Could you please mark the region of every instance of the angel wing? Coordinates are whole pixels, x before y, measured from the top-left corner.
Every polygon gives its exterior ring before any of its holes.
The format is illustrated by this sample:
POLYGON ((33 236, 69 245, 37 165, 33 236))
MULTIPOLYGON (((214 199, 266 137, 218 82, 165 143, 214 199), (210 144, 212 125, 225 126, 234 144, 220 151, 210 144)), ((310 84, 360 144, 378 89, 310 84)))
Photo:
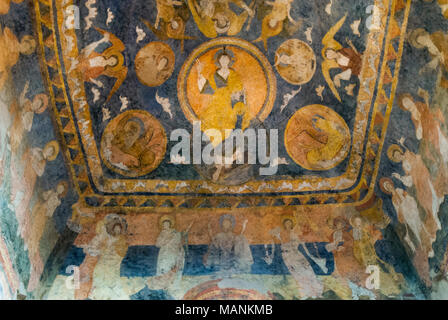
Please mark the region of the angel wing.
POLYGON ((323 75, 328 85, 333 93, 337 99, 341 102, 340 96, 330 75, 330 70, 339 67, 336 61, 326 59, 326 50, 331 49, 337 51, 343 48, 341 44, 334 39, 334 37, 339 30, 345 22, 347 17, 346 13, 345 16, 336 23, 327 33, 322 40, 323 48, 322 52, 322 56, 324 60, 322 64, 322 69, 323 75))
POLYGON ((167 40, 169 39, 165 32, 162 31, 155 28, 149 21, 142 19, 141 19, 144 24, 156 35, 156 37, 160 39, 161 40, 167 40))
POLYGON ((106 49, 106 51, 107 51, 113 48, 114 49, 113 51, 123 52, 125 50, 125 46, 123 42, 117 37, 113 34, 105 30, 95 27, 96 30, 104 36, 107 34, 109 35, 109 42, 112 44, 110 48, 106 49))
POLYGON ((330 89, 335 96, 338 100, 340 102, 342 101, 334 83, 332 79, 331 80, 330 70, 338 67, 338 64, 334 61, 328 60, 324 60, 322 63, 322 72, 325 79, 330 89))
POLYGON ((105 73, 103 74, 117 79, 106 101, 107 102, 110 100, 113 95, 120 87, 124 81, 127 75, 128 69, 128 68, 122 65, 120 67, 112 69, 106 69, 105 73))
POLYGON ((211 17, 206 16, 202 18, 200 14, 197 10, 196 8, 195 1, 193 0, 187 0, 187 4, 190 10, 194 20, 196 24, 199 29, 206 37, 210 38, 214 38, 218 36, 218 35, 215 28, 214 27, 214 23, 211 17))

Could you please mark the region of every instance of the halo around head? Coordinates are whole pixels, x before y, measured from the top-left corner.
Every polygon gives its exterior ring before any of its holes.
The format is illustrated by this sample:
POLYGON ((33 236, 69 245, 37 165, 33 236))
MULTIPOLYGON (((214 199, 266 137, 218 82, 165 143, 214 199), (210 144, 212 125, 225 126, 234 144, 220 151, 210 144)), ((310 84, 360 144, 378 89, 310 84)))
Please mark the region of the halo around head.
POLYGON ((284 225, 284 223, 288 220, 292 221, 293 227, 295 227, 297 223, 297 219, 293 216, 289 215, 284 215, 284 217, 283 215, 281 219, 282 225, 283 227, 284 225))
POLYGON ((401 94, 398 98, 398 105, 400 108, 401 109, 405 111, 410 111, 404 106, 403 101, 403 100, 407 98, 411 100, 411 101, 415 103, 415 101, 412 95, 408 93, 404 93, 406 94, 401 94))
POLYGON ((224 219, 225 220, 230 220, 232 224, 232 228, 234 228, 236 223, 235 217, 233 215, 229 214, 225 214, 221 215, 221 216, 219 220, 219 224, 221 228, 223 224, 224 219))
POLYGON ((42 105, 38 108, 40 109, 35 110, 34 113, 39 114, 43 113, 46 109, 47 109, 49 100, 47 95, 45 94, 39 94, 35 96, 33 100, 33 104, 36 100, 40 100, 42 101, 42 105))
POLYGON ((400 163, 402 161, 395 157, 395 152, 399 152, 400 154, 404 154, 404 153, 403 149, 399 146, 394 144, 389 147, 387 151, 387 155, 390 160, 396 163, 400 163))
POLYGON ((107 69, 117 70, 118 71, 122 69, 124 64, 124 57, 122 53, 120 52, 111 50, 111 51, 106 50, 104 53, 107 60, 113 57, 115 57, 117 62, 112 66, 106 66, 107 69))
POLYGON ((56 159, 59 153, 59 146, 58 142, 54 140, 55 141, 51 141, 45 145, 44 150, 43 150, 46 154, 46 152, 49 148, 53 148, 54 152, 53 153, 50 157, 47 158, 48 161, 52 161, 56 159))
POLYGON ((414 47, 418 49, 423 49, 425 46, 419 43, 418 40, 419 37, 428 33, 425 29, 421 28, 420 28, 413 30, 409 35, 408 40, 410 44, 414 47))
POLYGON ((362 228, 366 223, 366 221, 361 215, 357 214, 354 214, 349 220, 351 226, 355 228, 356 227, 355 225, 355 221, 356 219, 360 219, 362 228))
POLYGON ((25 35, 21 40, 21 44, 27 43, 28 45, 27 49, 21 53, 25 55, 29 55, 33 53, 35 51, 36 47, 37 46, 36 41, 33 36, 29 35, 25 35))
POLYGON ((59 198, 64 198, 66 195, 68 191, 69 186, 67 182, 68 181, 62 181, 58 183, 57 188, 59 188, 59 186, 63 186, 64 187, 64 191, 60 194, 59 193, 59 198))
POLYGON ((159 226, 161 230, 163 225, 163 224, 165 221, 169 221, 171 225, 171 228, 174 228, 175 224, 175 220, 173 216, 167 215, 163 215, 159 220, 159 226))
POLYGON ((384 177, 379 180, 379 185, 380 189, 383 193, 391 195, 390 194, 392 193, 388 190, 387 189, 386 191, 385 184, 388 183, 392 184, 393 187, 394 183, 392 179, 387 177, 384 177))
POLYGON ((143 121, 139 117, 135 117, 135 116, 128 119, 127 120, 124 124, 124 126, 125 126, 131 122, 132 122, 136 123, 139 127, 139 137, 140 137, 144 134, 145 130, 145 125, 143 121))
POLYGON ((349 224, 346 218, 343 216, 337 215, 339 216, 331 216, 331 217, 327 219, 327 224, 330 229, 336 229, 337 224, 339 223, 343 223, 344 225, 344 229, 347 229, 349 225, 349 224))
POLYGON ((113 230, 116 225, 120 225, 122 230, 121 234, 126 234, 128 225, 126 220, 124 217, 117 214, 110 214, 106 216, 105 221, 106 230, 108 234, 113 235, 114 235, 114 231, 113 230))

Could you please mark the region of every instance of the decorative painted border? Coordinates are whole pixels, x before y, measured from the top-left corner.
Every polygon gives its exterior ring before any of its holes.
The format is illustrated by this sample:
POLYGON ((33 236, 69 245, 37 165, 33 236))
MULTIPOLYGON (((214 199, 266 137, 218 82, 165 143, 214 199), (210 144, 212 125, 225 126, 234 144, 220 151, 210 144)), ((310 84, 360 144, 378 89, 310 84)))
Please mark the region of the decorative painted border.
POLYGON ((61 134, 65 155, 75 187, 80 197, 80 205, 94 209, 119 208, 123 210, 147 210, 151 208, 177 208, 182 209, 219 208, 275 207, 305 205, 360 205, 372 196, 377 175, 384 141, 397 85, 411 1, 407 0, 402 18, 397 14, 402 8, 399 0, 376 0, 375 4, 381 13, 381 26, 388 26, 371 31, 368 37, 366 50, 363 56, 363 69, 360 76, 360 87, 352 146, 352 150, 347 171, 342 176, 325 179, 318 177, 306 176, 300 179, 249 182, 242 187, 226 187, 218 186, 202 181, 171 181, 149 180, 139 184, 136 180, 103 179, 98 151, 92 134, 90 116, 82 82, 73 77, 68 78, 64 71, 78 55, 76 36, 74 30, 66 29, 64 23, 68 9, 72 4, 72 0, 34 0, 34 4, 41 56, 55 117, 61 134), (84 157, 84 152, 90 156, 84 157))

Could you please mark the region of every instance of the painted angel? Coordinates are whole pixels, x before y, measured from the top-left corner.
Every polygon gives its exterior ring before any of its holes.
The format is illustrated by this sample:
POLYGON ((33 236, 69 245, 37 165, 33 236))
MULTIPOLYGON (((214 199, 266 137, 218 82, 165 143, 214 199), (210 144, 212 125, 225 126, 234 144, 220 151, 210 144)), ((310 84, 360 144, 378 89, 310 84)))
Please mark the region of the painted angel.
POLYGON ((219 35, 226 34, 229 36, 234 36, 238 34, 249 17, 254 15, 254 11, 242 0, 199 0, 187 0, 188 6, 196 24, 201 32, 208 38, 214 38, 219 35), (244 11, 238 15, 230 9, 230 2, 244 11))
POLYGON ((184 40, 191 39, 195 39, 195 37, 185 35, 185 31, 187 22, 190 18, 191 14, 187 6, 183 1, 169 0, 156 0, 157 6, 157 16, 154 25, 144 19, 143 21, 150 30, 161 40, 165 40, 172 39, 181 40, 181 47, 183 51, 184 40))
POLYGON ((345 22, 347 15, 346 15, 334 25, 325 36, 322 41, 324 47, 322 51, 322 56, 324 60, 322 64, 322 71, 328 85, 335 96, 340 102, 341 100, 337 87, 341 87, 341 80, 349 81, 352 76, 358 77, 360 74, 362 66, 362 55, 355 47, 351 41, 347 39, 348 47, 344 48, 339 42, 334 39, 335 36, 345 22), (343 70, 332 79, 330 73, 331 69, 339 69, 343 70))
POLYGON ((14 67, 17 63, 21 54, 26 55, 32 54, 35 50, 36 46, 36 42, 32 36, 28 35, 23 36, 20 41, 17 38, 13 31, 7 27, 3 29, 0 26, 0 48, 3 48, 0 52, 0 89, 3 88, 10 75, 12 67, 14 67))
POLYGON ((277 0, 273 1, 266 1, 265 4, 272 8, 268 14, 262 18, 262 22, 261 35, 253 42, 263 42, 264 47, 267 52, 268 46, 267 40, 280 34, 284 30, 285 22, 289 22, 293 26, 289 32, 291 34, 298 30, 301 25, 301 20, 296 21, 292 18, 291 13, 291 7, 293 0, 277 0))
POLYGON ((19 98, 17 112, 18 113, 14 120, 13 125, 11 129, 10 141, 12 150, 16 152, 22 142, 25 133, 30 132, 33 124, 34 116, 42 113, 47 109, 49 100, 47 94, 39 94, 34 97, 32 101, 26 97, 29 87, 29 80, 25 85, 25 86, 19 98))
POLYGON ((420 70, 420 74, 431 72, 440 72, 439 86, 443 88, 448 89, 448 40, 448 36, 447 32, 437 31, 431 34, 423 28, 419 28, 412 31, 409 36, 409 43, 415 48, 421 50, 426 49, 430 57, 430 61, 420 70))
POLYGON ((312 297, 316 298, 322 296, 324 289, 322 282, 317 277, 309 261, 302 252, 305 252, 309 257, 313 257, 309 252, 305 243, 301 239, 303 232, 298 225, 296 217, 290 216, 282 218, 282 225, 270 231, 270 233, 276 243, 280 243, 281 253, 283 260, 291 275, 296 282, 298 291, 301 297, 312 297), (303 251, 299 251, 299 246, 302 247, 303 251))
POLYGON ((124 64, 124 57, 122 53, 125 49, 123 42, 114 35, 102 29, 96 28, 97 31, 103 35, 103 38, 98 41, 92 43, 86 47, 81 52, 77 69, 85 82, 89 82, 96 83, 96 79, 103 75, 117 79, 106 100, 107 103, 121 85, 126 77, 128 69, 124 64), (96 51, 99 45, 104 43, 109 43, 112 45, 100 53, 96 51))

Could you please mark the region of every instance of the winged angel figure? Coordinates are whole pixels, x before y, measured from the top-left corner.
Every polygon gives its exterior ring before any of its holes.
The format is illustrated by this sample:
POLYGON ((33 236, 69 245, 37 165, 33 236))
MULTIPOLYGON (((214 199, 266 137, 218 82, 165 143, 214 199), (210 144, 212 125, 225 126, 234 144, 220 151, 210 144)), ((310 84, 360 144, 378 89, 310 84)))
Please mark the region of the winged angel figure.
POLYGON ((334 38, 337 33, 345 23, 347 17, 347 13, 343 18, 338 21, 329 31, 322 40, 323 47, 322 54, 323 59, 322 68, 323 75, 330 89, 337 99, 341 102, 341 98, 337 89, 337 87, 341 87, 341 80, 349 81, 352 76, 359 76, 362 66, 362 54, 357 50, 349 39, 346 40, 349 46, 350 47, 345 48, 337 41, 334 38), (343 70, 332 79, 330 73, 331 69, 339 69, 343 70))
POLYGON ((103 38, 90 44, 81 51, 79 62, 76 69, 80 72, 83 81, 87 82, 98 83, 96 79, 103 75, 117 79, 106 100, 107 103, 118 89, 119 89, 126 77, 128 69, 124 64, 124 57, 122 53, 125 49, 123 42, 114 35, 102 29, 96 28, 97 31, 103 35, 103 38), (96 51, 97 47, 104 43, 109 43, 112 45, 100 53, 96 51))

